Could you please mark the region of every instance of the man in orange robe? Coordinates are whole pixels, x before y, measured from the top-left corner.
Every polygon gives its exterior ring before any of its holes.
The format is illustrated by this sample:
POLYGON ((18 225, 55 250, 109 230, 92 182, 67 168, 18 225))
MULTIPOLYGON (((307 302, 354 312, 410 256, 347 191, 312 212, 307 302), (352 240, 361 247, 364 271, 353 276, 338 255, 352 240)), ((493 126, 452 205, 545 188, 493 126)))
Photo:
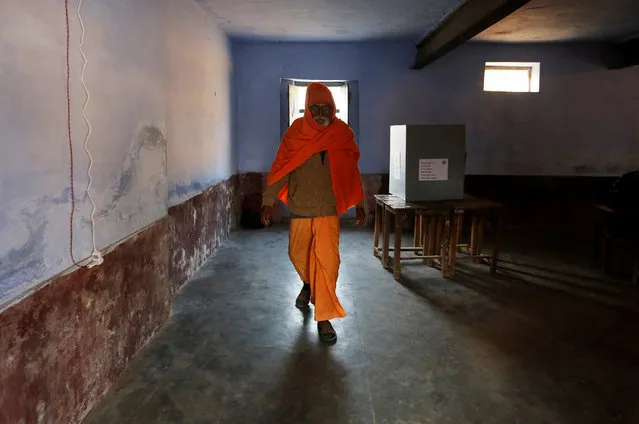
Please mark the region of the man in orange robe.
POLYGON ((291 216, 289 243, 289 256, 304 285, 296 300, 296 307, 305 308, 311 302, 315 307, 315 315, 321 339, 326 343, 333 344, 338 338, 329 320, 345 317, 346 313, 337 298, 336 287, 340 263, 339 246, 340 231, 339 217, 352 207, 356 207, 356 221, 359 226, 364 224, 364 194, 358 164, 360 153, 352 131, 348 125, 336 117, 335 102, 329 89, 321 83, 312 83, 307 87, 305 115, 294 122, 284 135, 267 180, 267 187, 263 195, 262 220, 264 225, 270 225, 273 203, 277 197, 288 205, 291 216))

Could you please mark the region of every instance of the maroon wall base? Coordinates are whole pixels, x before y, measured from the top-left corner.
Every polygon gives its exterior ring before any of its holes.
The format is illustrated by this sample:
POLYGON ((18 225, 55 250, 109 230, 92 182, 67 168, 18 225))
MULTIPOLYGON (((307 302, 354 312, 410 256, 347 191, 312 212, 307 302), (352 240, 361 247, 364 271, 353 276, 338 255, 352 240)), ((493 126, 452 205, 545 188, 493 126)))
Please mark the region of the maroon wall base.
POLYGON ((0 314, 0 423, 74 423, 82 419, 96 403, 107 389, 116 381, 126 367, 169 316, 172 304, 172 289, 168 276, 169 223, 167 217, 120 245, 106 256, 103 265, 89 269, 82 269, 58 278, 18 304, 0 314))
POLYGON ((170 277, 176 291, 192 276, 208 257, 229 235, 237 220, 237 189, 238 179, 236 175, 227 180, 209 188, 200 194, 179 205, 169 208, 168 214, 171 219, 171 244, 170 277))
POLYGON ((210 188, 180 205, 170 208, 168 216, 139 232, 106 255, 103 265, 89 269, 80 269, 67 275, 58 277, 29 297, 0 314, 0 423, 32 423, 67 424, 80 422, 117 380, 129 364, 170 316, 174 295, 179 289, 230 232, 236 220, 236 177, 234 177, 210 188))

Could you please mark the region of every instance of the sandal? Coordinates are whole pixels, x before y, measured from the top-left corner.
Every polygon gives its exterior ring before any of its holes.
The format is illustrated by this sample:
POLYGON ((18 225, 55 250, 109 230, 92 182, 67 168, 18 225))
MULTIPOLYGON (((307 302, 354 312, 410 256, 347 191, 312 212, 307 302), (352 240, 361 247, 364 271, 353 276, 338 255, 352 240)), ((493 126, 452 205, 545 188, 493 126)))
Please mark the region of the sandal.
POLYGON ((295 303, 296 307, 301 308, 307 308, 309 304, 311 296, 311 292, 310 287, 309 285, 305 284, 301 291, 296 299, 295 303))
POLYGON ((318 327, 318 330, 321 341, 326 344, 332 344, 336 343, 337 339, 337 335, 330 321, 321 321, 317 323, 318 327))

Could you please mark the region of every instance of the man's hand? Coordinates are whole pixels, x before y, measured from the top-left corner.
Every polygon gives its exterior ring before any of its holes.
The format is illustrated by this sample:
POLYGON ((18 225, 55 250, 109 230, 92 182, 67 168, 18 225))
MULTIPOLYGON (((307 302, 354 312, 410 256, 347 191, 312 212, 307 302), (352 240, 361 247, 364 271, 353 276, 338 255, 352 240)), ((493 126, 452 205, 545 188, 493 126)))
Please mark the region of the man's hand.
POLYGON ((263 206, 261 210, 261 216, 262 224, 266 227, 270 226, 271 222, 272 214, 272 210, 273 210, 272 206, 263 206))
POLYGON ((361 207, 357 207, 356 210, 356 224, 359 228, 360 227, 364 226, 366 217, 365 209, 361 207))

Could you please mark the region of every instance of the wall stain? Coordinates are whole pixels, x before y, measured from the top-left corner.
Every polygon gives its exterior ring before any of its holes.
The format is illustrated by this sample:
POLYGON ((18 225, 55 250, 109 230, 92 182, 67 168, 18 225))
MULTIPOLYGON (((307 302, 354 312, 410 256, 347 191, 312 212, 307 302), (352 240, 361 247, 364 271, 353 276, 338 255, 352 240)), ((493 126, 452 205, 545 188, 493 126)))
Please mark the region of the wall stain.
MULTIPOLYGON (((161 166, 166 177, 167 171, 167 140, 161 129, 154 125, 150 124, 143 126, 139 132, 136 142, 132 144, 130 150, 125 159, 124 163, 124 167, 116 183, 112 186, 113 196, 106 206, 95 215, 103 219, 116 208, 117 204, 124 196, 128 194, 133 187, 136 173, 136 167, 142 154, 143 149, 155 150, 160 149, 162 152, 162 161, 161 166)), ((157 186, 153 188, 155 194, 160 194, 161 187, 157 186)))
MULTIPOLYGON (((0 258, 0 297, 19 285, 33 281, 41 281, 45 276, 46 271, 45 260, 46 230, 48 223, 47 217, 54 207, 69 207, 71 192, 70 187, 66 187, 58 196, 49 194, 36 199, 29 208, 22 211, 22 224, 28 231, 27 239, 22 245, 13 247, 10 251, 0 258)), ((113 195, 106 209, 96 213, 96 218, 103 218, 116 208, 119 200, 133 189, 136 166, 143 154, 143 150, 161 150, 161 162, 157 165, 162 168, 163 181, 158 181, 151 187, 144 187, 143 190, 151 190, 157 198, 162 197, 162 191, 165 186, 167 161, 166 150, 166 138, 160 129, 153 125, 145 125, 139 131, 136 142, 132 144, 124 163, 124 169, 113 188, 113 195)), ((76 221, 87 227, 91 222, 89 217, 79 213, 87 203, 89 197, 85 189, 82 193, 78 190, 76 194, 76 221)), ((0 215, 0 229, 8 225, 4 215, 0 215)))
POLYGON ((168 192, 170 202, 174 201, 178 201, 182 198, 191 194, 200 193, 207 187, 211 186, 213 184, 208 184, 198 181, 194 181, 189 184, 173 183, 170 185, 168 192))
POLYGON ((24 218, 23 222, 29 233, 27 240, 21 246, 13 248, 6 254, 0 258, 0 296, 4 295, 5 291, 11 289, 19 284, 41 276, 45 270, 44 255, 45 233, 48 222, 45 217, 38 217, 38 212, 31 213, 23 212, 22 214, 24 218))
MULTIPOLYGON (((27 240, 21 245, 13 247, 9 252, 0 258, 0 297, 4 296, 10 290, 22 284, 40 281, 46 278, 47 268, 45 264, 46 231, 50 223, 48 218, 56 207, 65 209, 65 216, 69 211, 71 188, 67 187, 58 195, 46 195, 34 200, 29 207, 20 211, 21 225, 28 230, 27 240)), ((91 224, 87 218, 81 217, 78 213, 88 199, 86 191, 79 198, 76 194, 76 222, 81 222, 85 224, 91 224)), ((8 225, 4 217, 0 213, 0 230, 8 225)), ((64 221, 64 225, 68 225, 68 221, 64 221)))
MULTIPOLYGON (((63 190, 61 195, 56 197, 56 196, 47 195, 42 197, 37 203, 37 208, 47 205, 61 205, 69 203, 70 201, 71 190, 69 186, 63 190)), ((76 202, 81 202, 87 199, 86 192, 82 199, 77 199, 76 195, 76 202)))
POLYGON ((160 148, 164 153, 162 165, 166 173, 166 138, 162 132, 157 126, 151 125, 145 125, 139 133, 137 142, 133 144, 131 149, 125 161, 125 168, 120 175, 118 182, 113 188, 115 194, 111 202, 112 205, 116 203, 125 195, 129 192, 132 187, 133 178, 135 174, 136 165, 140 158, 141 152, 144 147, 152 150, 160 148))

